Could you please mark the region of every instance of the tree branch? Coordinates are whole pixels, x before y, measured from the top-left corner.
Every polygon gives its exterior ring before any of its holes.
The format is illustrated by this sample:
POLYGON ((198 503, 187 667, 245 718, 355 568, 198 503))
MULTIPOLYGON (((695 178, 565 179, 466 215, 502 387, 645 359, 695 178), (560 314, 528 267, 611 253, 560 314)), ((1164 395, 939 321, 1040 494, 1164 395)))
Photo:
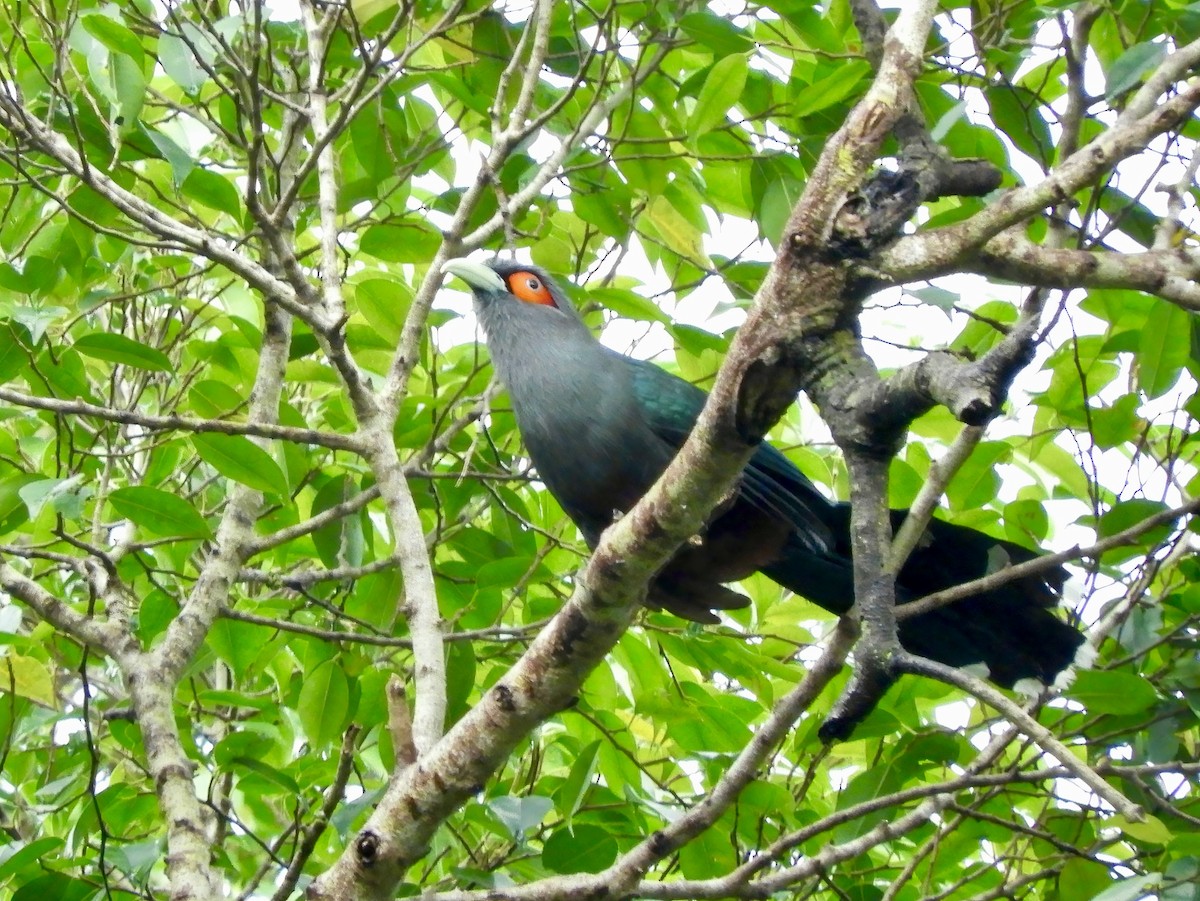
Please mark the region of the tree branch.
MULTIPOLYGON (((881 261, 905 272, 945 272, 958 267, 964 259, 1000 234, 1049 207, 1065 201, 1118 162, 1143 150, 1151 139, 1181 125, 1200 105, 1200 77, 1179 86, 1178 93, 1144 112, 1141 105, 1130 104, 1113 126, 1061 162, 1041 181, 1033 185, 1011 189, 969 219, 959 223, 901 238, 881 261)), ((1160 84, 1159 72, 1200 64, 1200 43, 1200 39, 1168 57, 1139 93, 1139 97, 1152 84, 1160 84)))
POLYGON ((1063 552, 1047 554, 1025 562, 1009 566, 985 576, 901 605, 897 611, 898 619, 905 619, 926 613, 966 597, 991 590, 1021 578, 1054 569, 1064 563, 1083 558, 1096 559, 1109 550, 1132 543, 1147 531, 1200 511, 1200 498, 1194 498, 1181 505, 1149 516, 1132 526, 1086 547, 1076 546, 1063 552))
POLYGON ((121 646, 122 636, 107 624, 79 613, 31 579, 14 569, 12 565, 0 558, 0 588, 28 606, 43 620, 83 644, 113 655, 121 646))
POLYGON ((152 431, 175 431, 249 436, 361 453, 361 441, 354 436, 260 422, 241 422, 218 419, 197 419, 175 415, 157 416, 93 404, 77 399, 71 401, 26 394, 6 387, 0 387, 0 400, 25 408, 49 411, 59 415, 76 415, 129 425, 137 425, 152 431))
POLYGON ((88 165, 76 150, 60 135, 38 121, 25 107, 10 82, 0 93, 0 123, 18 139, 47 154, 110 203, 125 216, 162 240, 174 243, 225 267, 264 295, 271 297, 283 308, 318 330, 325 325, 317 312, 297 297, 292 287, 236 249, 235 243, 227 236, 190 227, 168 216, 152 205, 118 184, 112 178, 93 166, 88 165))
MULTIPOLYGON (((175 687, 225 605, 253 536, 253 526, 261 500, 260 493, 241 485, 233 485, 212 548, 187 599, 155 648, 144 653, 132 635, 116 657, 127 680, 135 714, 143 733, 148 768, 154 780, 167 831, 167 871, 173 901, 189 901, 221 896, 220 880, 210 862, 210 832, 193 783, 192 766, 177 729, 173 705, 175 687)), ((250 403, 249 420, 274 422, 278 411, 291 334, 291 317, 273 304, 268 304, 260 359, 250 403)))
POLYGON ((999 711, 1048 754, 1054 757, 1074 776, 1079 779, 1120 814, 1131 821, 1139 822, 1144 819, 1144 810, 1110 785, 1043 726, 1018 705, 987 683, 964 670, 901 651, 894 659, 893 664, 897 671, 930 677, 957 687, 999 711))
POLYGON ((403 597, 397 598, 398 610, 404 613, 413 643, 415 675, 415 708, 413 722, 413 740, 419 754, 426 755, 443 735, 446 706, 446 672, 441 621, 429 552, 420 516, 395 448, 391 423, 380 414, 365 434, 367 458, 391 523, 394 552, 399 560, 404 582, 403 597))

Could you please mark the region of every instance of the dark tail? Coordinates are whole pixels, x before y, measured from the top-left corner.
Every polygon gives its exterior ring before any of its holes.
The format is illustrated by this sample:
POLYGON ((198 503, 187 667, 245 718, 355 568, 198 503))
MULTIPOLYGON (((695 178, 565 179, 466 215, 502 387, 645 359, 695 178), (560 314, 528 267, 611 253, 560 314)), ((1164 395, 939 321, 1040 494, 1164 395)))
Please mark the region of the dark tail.
MULTIPOLYGON (((1068 573, 1059 566, 901 622, 900 642, 912 652, 955 667, 985 663, 990 680, 1008 689, 1021 679, 1036 679, 1048 685, 1073 664, 1085 637, 1054 613, 1068 573)), ((968 528, 933 519, 897 580, 897 595, 901 604, 1040 556, 1036 552, 968 528)), ((849 507, 841 503, 829 512, 836 543, 835 555, 819 556, 794 541, 781 561, 763 570, 764 574, 833 613, 849 610, 853 595, 849 542, 849 507)), ((893 527, 898 527, 906 511, 892 511, 893 527)))

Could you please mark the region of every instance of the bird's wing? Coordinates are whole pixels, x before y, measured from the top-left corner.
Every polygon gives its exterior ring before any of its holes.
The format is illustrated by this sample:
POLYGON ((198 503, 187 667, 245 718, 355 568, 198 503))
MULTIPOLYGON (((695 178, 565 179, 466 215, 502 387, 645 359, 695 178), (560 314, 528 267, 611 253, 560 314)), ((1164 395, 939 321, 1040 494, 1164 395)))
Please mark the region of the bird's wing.
MULTIPOLYGON (((832 505, 784 454, 764 441, 759 446, 745 469, 738 489, 740 498, 759 510, 787 523, 793 528, 793 539, 812 552, 824 554, 832 548, 833 540, 825 515, 832 505)), ((703 390, 649 362, 624 357, 631 370, 631 381, 638 406, 649 427, 661 438, 676 448, 681 447, 699 416, 708 395, 703 390)))

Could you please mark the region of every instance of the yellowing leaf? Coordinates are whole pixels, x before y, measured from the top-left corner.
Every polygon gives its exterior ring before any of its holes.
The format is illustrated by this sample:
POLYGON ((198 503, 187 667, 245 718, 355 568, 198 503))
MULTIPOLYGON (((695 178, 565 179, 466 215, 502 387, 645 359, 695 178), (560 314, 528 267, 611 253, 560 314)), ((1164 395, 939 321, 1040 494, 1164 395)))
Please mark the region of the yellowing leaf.
POLYGON ((9 653, 0 658, 0 692, 7 692, 50 708, 56 708, 56 700, 51 672, 43 662, 35 658, 15 653, 9 653))
POLYGON ((668 248, 688 260, 709 269, 713 266, 704 252, 700 232, 662 195, 652 198, 646 209, 646 217, 658 235, 668 248))

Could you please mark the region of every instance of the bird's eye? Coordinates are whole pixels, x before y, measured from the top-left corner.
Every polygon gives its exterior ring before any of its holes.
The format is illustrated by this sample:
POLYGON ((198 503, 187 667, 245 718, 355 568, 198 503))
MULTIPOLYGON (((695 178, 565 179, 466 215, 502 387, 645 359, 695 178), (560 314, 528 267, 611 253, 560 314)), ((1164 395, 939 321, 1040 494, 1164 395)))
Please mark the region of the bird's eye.
POLYGON ((549 306, 555 306, 555 300, 546 282, 531 272, 526 271, 512 274, 508 279, 508 283, 511 293, 520 300, 533 304, 549 306))

